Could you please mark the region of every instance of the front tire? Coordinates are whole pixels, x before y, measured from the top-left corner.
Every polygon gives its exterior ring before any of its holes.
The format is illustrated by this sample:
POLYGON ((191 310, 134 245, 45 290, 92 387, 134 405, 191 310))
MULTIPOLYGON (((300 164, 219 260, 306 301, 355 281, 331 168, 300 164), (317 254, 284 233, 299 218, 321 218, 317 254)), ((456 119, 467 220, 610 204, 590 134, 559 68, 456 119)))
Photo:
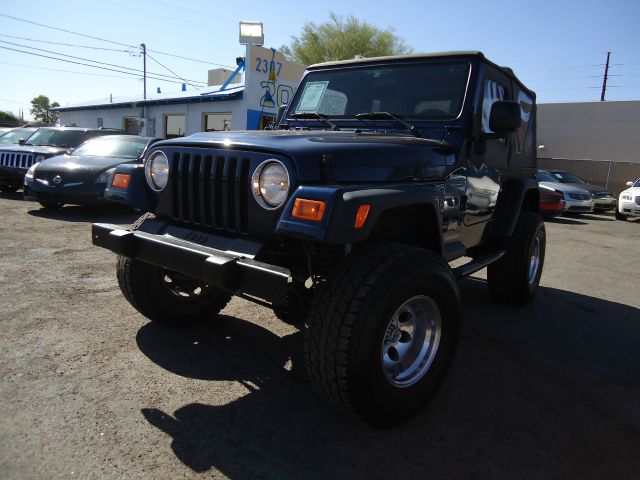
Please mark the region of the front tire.
POLYGON ((41 206, 45 209, 50 210, 59 210, 63 207, 63 203, 47 202, 39 202, 41 206))
POLYGON ((497 261, 489 265, 487 269, 487 279, 491 296, 498 302, 513 305, 525 305, 532 299, 538 288, 544 263, 546 243, 546 232, 543 221, 538 213, 522 211, 514 232, 507 242, 505 255, 497 261))
MULTIPOLYGON (((218 288, 208 285, 204 281, 160 267, 123 256, 119 256, 117 262, 117 279, 123 295, 136 310, 152 321, 169 325, 185 325, 204 320, 213 319, 227 304, 231 298, 231 294, 218 288)), ((143 215, 132 225, 131 230, 138 230, 146 220, 155 218, 153 214, 148 213, 143 215)))
POLYGON ((421 410, 437 391, 453 358, 459 335, 460 303, 457 287, 448 265, 434 253, 418 248, 392 244, 369 245, 345 261, 319 290, 313 302, 308 328, 305 333, 305 357, 308 374, 313 386, 335 408, 375 426, 391 426, 404 422, 421 410))
POLYGON ((628 217, 624 214, 622 213, 616 208, 615 212, 615 216, 616 220, 625 221, 626 221, 628 217))

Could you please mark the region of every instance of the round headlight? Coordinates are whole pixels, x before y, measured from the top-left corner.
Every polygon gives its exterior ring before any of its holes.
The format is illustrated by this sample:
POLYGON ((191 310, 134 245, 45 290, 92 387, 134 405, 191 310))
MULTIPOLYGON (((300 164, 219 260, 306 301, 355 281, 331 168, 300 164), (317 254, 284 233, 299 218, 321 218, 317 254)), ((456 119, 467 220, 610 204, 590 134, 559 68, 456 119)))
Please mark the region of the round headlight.
POLYGON ((163 152, 158 150, 151 154, 147 159, 145 163, 145 174, 147 182, 152 189, 156 191, 160 191, 164 189, 168 183, 169 171, 169 163, 167 157, 163 152))
POLYGON ((287 170, 283 164, 278 160, 270 159, 259 165, 252 177, 252 188, 254 196, 259 204, 264 208, 269 209, 276 209, 283 205, 287 198, 289 187, 289 176, 287 170))
POLYGON ((35 158, 35 163, 37 163, 41 162, 45 160, 45 156, 43 155, 37 155, 35 158))

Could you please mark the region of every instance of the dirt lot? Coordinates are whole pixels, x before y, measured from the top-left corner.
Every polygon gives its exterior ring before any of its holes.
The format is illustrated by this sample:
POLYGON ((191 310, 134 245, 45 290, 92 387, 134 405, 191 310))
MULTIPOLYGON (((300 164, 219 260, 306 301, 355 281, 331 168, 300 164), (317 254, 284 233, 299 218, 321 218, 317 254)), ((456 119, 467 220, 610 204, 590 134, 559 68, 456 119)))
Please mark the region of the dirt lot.
POLYGON ((337 415, 312 394, 301 362, 302 337, 292 328, 279 323, 269 310, 235 298, 217 323, 178 330, 150 325, 126 303, 116 284, 114 255, 90 245, 89 226, 93 220, 129 224, 134 217, 113 209, 66 207, 60 212, 48 213, 14 195, 0 194, 0 320, 3 334, 0 340, 0 470, 2 478, 234 478, 320 479, 335 478, 471 478, 590 478, 607 479, 638 478, 640 463, 640 222, 615 222, 611 216, 588 215, 548 223, 548 250, 541 291, 532 305, 523 309, 497 307, 489 301, 486 286, 480 277, 461 283, 465 311, 462 341, 450 375, 431 405, 413 422, 393 430, 373 430, 337 415))

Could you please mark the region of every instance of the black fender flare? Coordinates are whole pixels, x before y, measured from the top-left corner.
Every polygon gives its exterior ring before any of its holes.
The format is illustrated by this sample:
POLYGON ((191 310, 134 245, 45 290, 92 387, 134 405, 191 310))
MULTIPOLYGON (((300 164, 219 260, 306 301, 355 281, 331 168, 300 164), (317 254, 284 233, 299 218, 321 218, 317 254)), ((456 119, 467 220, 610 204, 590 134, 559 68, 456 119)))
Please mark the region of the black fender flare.
POLYGON ((367 187, 360 189, 340 189, 326 188, 331 192, 326 196, 328 217, 322 224, 299 220, 291 216, 291 208, 295 198, 305 198, 320 199, 319 194, 322 187, 313 188, 314 195, 305 195, 305 187, 301 187, 292 197, 284 211, 277 229, 278 233, 311 239, 334 244, 352 244, 364 242, 371 236, 378 219, 384 212, 396 208, 417 206, 428 210, 428 218, 437 222, 430 231, 437 236, 437 244, 442 255, 442 222, 441 207, 443 199, 442 185, 422 184, 405 184, 380 187, 367 187), (361 228, 355 228, 355 220, 359 207, 366 204, 372 205, 365 223, 361 228))
POLYGON ((495 239, 503 239, 511 236, 514 232, 521 210, 539 212, 539 196, 538 183, 534 178, 515 177, 506 179, 503 183, 498 196, 495 210, 491 225, 491 237, 495 239), (529 200, 532 196, 536 200, 529 200))

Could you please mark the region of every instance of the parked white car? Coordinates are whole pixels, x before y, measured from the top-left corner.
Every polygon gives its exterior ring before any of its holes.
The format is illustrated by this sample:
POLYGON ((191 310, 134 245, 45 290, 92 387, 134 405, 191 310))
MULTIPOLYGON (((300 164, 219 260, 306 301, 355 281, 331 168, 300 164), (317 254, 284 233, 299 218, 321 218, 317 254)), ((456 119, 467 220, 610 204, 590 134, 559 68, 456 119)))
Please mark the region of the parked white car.
POLYGON ((562 195, 564 202, 563 213, 590 213, 594 211, 594 201, 592 195, 588 190, 577 187, 573 185, 562 183, 558 181, 546 172, 539 170, 535 176, 540 186, 556 191, 562 195))
POLYGON ((615 216, 617 220, 627 220, 628 217, 640 216, 640 178, 634 182, 628 182, 626 184, 629 188, 621 192, 619 197, 618 206, 615 212, 615 216))

